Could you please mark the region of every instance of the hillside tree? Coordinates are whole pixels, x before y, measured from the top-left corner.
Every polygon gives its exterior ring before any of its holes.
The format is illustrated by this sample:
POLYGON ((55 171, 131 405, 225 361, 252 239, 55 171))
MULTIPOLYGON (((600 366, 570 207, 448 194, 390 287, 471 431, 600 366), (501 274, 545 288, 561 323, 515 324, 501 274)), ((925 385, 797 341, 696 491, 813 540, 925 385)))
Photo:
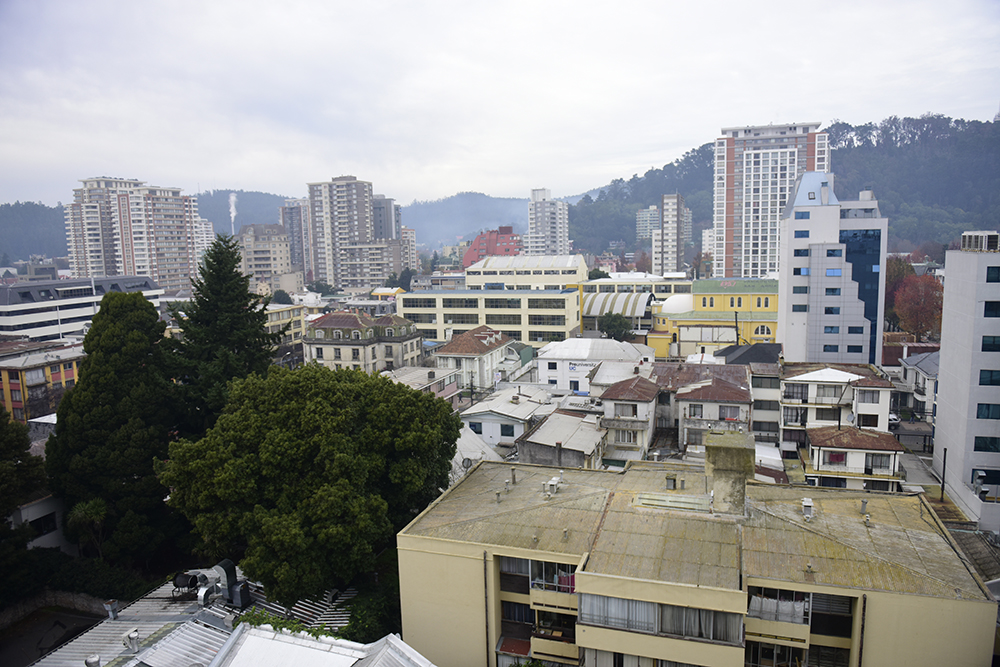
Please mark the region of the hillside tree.
POLYGON ((108 535, 100 550, 111 561, 126 565, 138 564, 155 555, 161 545, 183 528, 163 504, 164 493, 153 472, 153 457, 163 457, 176 422, 175 388, 166 374, 164 323, 160 321, 155 307, 139 292, 126 293, 112 292, 105 295, 84 341, 85 359, 81 362, 78 382, 59 403, 56 430, 47 443, 46 466, 53 491, 62 496, 69 508, 100 498, 107 505, 103 523, 108 535))
POLYGON ((233 383, 225 411, 202 440, 173 442, 169 459, 160 466, 162 482, 170 488, 170 504, 190 517, 209 554, 234 558, 249 577, 263 582, 269 596, 287 605, 349 581, 374 566, 376 553, 445 487, 461 423, 446 402, 381 377, 350 370, 331 370, 314 363, 292 370, 272 367, 266 377, 254 375, 233 383))
MULTIPOLYGON (((11 420, 3 405, 0 403, 0 516, 7 517, 32 493, 40 489, 45 484, 44 459, 30 454, 30 440, 27 427, 11 420)), ((16 591, 30 587, 33 578, 32 565, 26 545, 34 533, 27 523, 15 528, 6 521, 0 521, 0 604, 5 605, 16 591)))
POLYGON ((940 333, 943 304, 943 286, 933 275, 926 274, 922 276, 913 275, 904 279, 895 296, 895 309, 899 319, 899 325, 903 330, 916 336, 918 342, 929 335, 934 336, 940 333))
POLYGON ((175 376, 182 384, 182 393, 187 409, 185 433, 199 437, 210 428, 226 403, 228 382, 256 373, 263 374, 271 363, 271 358, 285 331, 268 333, 266 306, 270 300, 250 291, 250 277, 240 271, 240 249, 234 237, 219 234, 206 253, 199 269, 199 277, 193 281, 193 300, 184 304, 172 304, 168 310, 181 329, 181 338, 173 341, 175 376))

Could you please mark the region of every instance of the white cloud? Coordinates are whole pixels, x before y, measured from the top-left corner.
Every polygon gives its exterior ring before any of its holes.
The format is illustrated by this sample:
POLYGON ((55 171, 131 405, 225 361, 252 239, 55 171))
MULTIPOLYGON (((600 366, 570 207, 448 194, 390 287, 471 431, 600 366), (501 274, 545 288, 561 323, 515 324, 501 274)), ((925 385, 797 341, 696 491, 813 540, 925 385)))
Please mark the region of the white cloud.
POLYGON ((1000 8, 991 0, 959 0, 946 6, 929 2, 841 3, 822 7, 783 0, 769 3, 594 2, 314 2, 86 2, 8 0, 0 5, 0 200, 69 200, 78 179, 99 174, 127 176, 188 189, 239 188, 303 196, 306 183, 348 173, 374 182, 376 190, 405 202, 473 190, 501 196, 526 196, 531 187, 550 187, 556 195, 569 195, 666 163, 716 136, 722 126, 771 122, 844 120, 856 123, 930 112, 986 120, 997 111, 1000 76, 1000 8))

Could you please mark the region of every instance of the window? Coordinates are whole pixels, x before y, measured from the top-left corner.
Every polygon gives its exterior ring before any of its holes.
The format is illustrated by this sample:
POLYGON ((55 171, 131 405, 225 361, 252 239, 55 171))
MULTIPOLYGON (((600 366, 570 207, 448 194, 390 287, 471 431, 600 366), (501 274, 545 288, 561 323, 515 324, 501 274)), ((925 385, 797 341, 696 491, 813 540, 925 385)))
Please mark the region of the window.
POLYGON ((37 369, 32 369, 25 372, 25 384, 29 385, 35 385, 44 383, 45 381, 44 369, 39 368, 37 369))
POLYGON ((14 407, 12 410, 12 417, 16 420, 20 421, 24 421, 24 413, 23 408, 14 407))
POLYGON ((315 348, 315 358, 319 360, 323 359, 324 357, 324 350, 322 347, 319 347, 315 348))
POLYGON ((848 334, 863 334, 865 329, 861 326, 848 326, 848 334))
POLYGON ((792 312, 807 312, 809 306, 802 304, 792 304, 792 312))
POLYGON ((824 329, 824 334, 838 334, 839 332, 839 326, 825 326, 824 329))
POLYGON ((477 434, 482 434, 482 422, 469 422, 469 427, 471 431, 477 434))
POLYGON ((714 297, 710 297, 709 302, 709 307, 714 308, 714 297))
POLYGON ((706 307, 707 307, 707 297, 702 297, 702 304, 701 304, 703 308, 706 307))
POLYGON ((621 403, 617 403, 615 406, 615 417, 637 417, 637 404, 621 403))
POLYGON ((808 624, 809 620, 809 604, 810 594, 796 591, 749 586, 748 591, 749 600, 747 616, 766 620, 808 624))
POLYGON ((739 406, 727 406, 723 405, 719 407, 719 420, 739 420, 739 406))
POLYGON ((816 395, 821 398, 837 398, 841 395, 842 391, 841 387, 837 385, 818 385, 816 395))
POLYGON ((500 424, 500 433, 501 437, 514 437, 514 424, 500 424))
POLYGON ((983 336, 982 343, 982 351, 1000 351, 1000 336, 983 336))
POLYGON ((797 238, 809 238, 809 231, 807 230, 795 230, 794 233, 794 237, 797 238))
POLYGON ((634 444, 637 440, 637 432, 629 430, 619 429, 615 429, 615 442, 621 444, 634 444))
POLYGON ((839 346, 837 345, 827 344, 823 346, 823 352, 831 353, 835 353, 839 352, 839 346))
POLYGON ((758 325, 754 331, 754 335, 759 336, 770 336, 772 333, 770 328, 766 325, 758 325))
POLYGON ((840 410, 837 408, 816 408, 816 419, 822 421, 838 421, 840 414, 840 410))
POLYGON ((857 353, 863 353, 863 346, 859 345, 847 345, 847 352, 852 354, 857 353))
POLYGON ((793 286, 792 293, 795 294, 808 294, 808 286, 793 286))
POLYGON ((561 315, 542 315, 528 314, 528 324, 531 326, 565 326, 565 316, 561 315))
POLYGON ((22 395, 20 389, 16 390, 11 390, 11 401, 16 402, 22 402, 22 395))
POLYGON ((502 601, 502 620, 519 623, 529 624, 534 625, 534 612, 528 604, 519 603, 507 601, 502 601))
POLYGON ((822 455, 822 462, 824 466, 846 466, 847 453, 842 451, 837 451, 823 450, 822 455))
POLYGON ((786 383, 784 391, 784 398, 795 400, 806 400, 808 397, 808 385, 803 383, 786 383))
POLYGON ((860 427, 879 428, 879 416, 876 414, 860 414, 858 417, 858 423, 860 427))
POLYGON ((779 402, 771 400, 753 400, 753 410, 773 410, 775 411, 779 409, 779 402))
POLYGON ((775 389, 780 388, 780 381, 778 377, 753 376, 751 383, 753 388, 768 388, 775 389))
POLYGON ((994 266, 992 267, 987 267, 986 282, 989 283, 996 283, 1000 282, 1000 266, 994 266))
POLYGON ((836 268, 837 269, 830 268, 832 269, 826 269, 825 275, 828 277, 837 277, 842 276, 842 269, 836 268))
POLYGON ((341 349, 339 348, 335 348, 333 349, 334 355, 334 360, 340 360, 341 358, 341 349))
POLYGON ((1000 385, 1000 370, 980 370, 979 385, 1000 385))
POLYGON ((840 307, 825 307, 823 312, 827 315, 840 315, 840 307))
POLYGON ((873 404, 879 403, 879 392, 875 390, 858 390, 857 393, 858 403, 873 404))
POLYGON ((982 452, 1000 453, 1000 437, 990 436, 976 436, 974 439, 974 450, 982 452))
POLYGON ((764 307, 767 308, 769 307, 769 297, 765 297, 764 300, 764 307))
POLYGON ((995 318, 1000 317, 1000 301, 986 301, 984 305, 984 317, 991 318, 995 318))
POLYGON ((355 348, 353 349, 352 350, 352 360, 356 360, 360 359, 360 350, 356 348, 355 348))
POLYGON ((63 365, 63 369, 68 371, 73 369, 73 364, 71 363, 64 363, 63 365))
POLYGON ((795 249, 792 256, 799 257, 809 257, 810 253, 809 249, 795 249))
POLYGON ((810 219, 810 211, 796 211, 794 215, 794 219, 799 220, 803 220, 810 219))
POLYGON ((761 298, 759 297, 757 297, 756 302, 756 307, 759 308, 761 307, 761 298))
POLYGON ((976 419, 987 419, 996 420, 1000 419, 1000 404, 987 404, 981 403, 977 405, 977 410, 976 419))
POLYGON ((352 333, 352 338, 355 340, 360 340, 361 336, 360 331, 356 330, 355 329, 352 333))
POLYGON ((825 288, 825 296, 841 296, 841 288, 825 288))
POLYGON ((393 349, 391 345, 386 345, 385 348, 385 356, 390 357, 388 356, 392 356, 393 352, 393 349))
POLYGON ((548 370, 556 370, 557 368, 557 362, 548 362, 547 365, 548 370))
POLYGON ((825 252, 827 257, 842 257, 842 249, 829 249, 825 252))
POLYGON ((703 404, 691 404, 689 408, 689 416, 692 418, 701 418, 703 415, 703 404))
POLYGON ((730 308, 734 307, 735 305, 735 299, 734 297, 730 297, 730 302, 729 304, 730 308))
POLYGON ((797 267, 793 269, 793 275, 799 275, 806 276, 810 275, 810 267, 797 267))

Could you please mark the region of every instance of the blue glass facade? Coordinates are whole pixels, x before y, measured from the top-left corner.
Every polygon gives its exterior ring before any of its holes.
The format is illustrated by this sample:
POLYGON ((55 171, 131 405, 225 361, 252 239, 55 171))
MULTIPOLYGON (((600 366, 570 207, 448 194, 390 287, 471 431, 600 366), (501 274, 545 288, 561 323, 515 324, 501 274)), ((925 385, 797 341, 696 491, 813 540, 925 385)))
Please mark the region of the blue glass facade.
POLYGON ((881 335, 881 324, 878 320, 879 296, 879 274, 881 267, 881 230, 841 230, 839 242, 845 245, 845 261, 851 265, 851 278, 858 286, 858 294, 864 305, 864 318, 869 321, 869 354, 868 363, 874 364, 878 362, 875 357, 877 348, 876 336, 881 335))

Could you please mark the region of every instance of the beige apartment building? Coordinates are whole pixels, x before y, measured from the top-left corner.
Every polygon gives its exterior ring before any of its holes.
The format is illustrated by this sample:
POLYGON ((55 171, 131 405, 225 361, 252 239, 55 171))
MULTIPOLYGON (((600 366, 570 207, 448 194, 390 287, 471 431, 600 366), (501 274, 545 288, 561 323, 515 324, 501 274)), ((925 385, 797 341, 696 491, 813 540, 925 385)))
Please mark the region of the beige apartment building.
POLYGON ((534 657, 545 664, 593 667, 758 667, 942 665, 976 667, 991 663, 998 606, 981 580, 958 554, 952 539, 921 494, 892 494, 747 482, 753 474, 753 438, 746 433, 709 436, 704 463, 633 461, 619 472, 482 461, 397 535, 403 638, 439 667, 509 667, 534 657))
POLYGON ((283 289, 289 293, 303 290, 303 279, 300 271, 292 272, 289 237, 284 227, 274 224, 256 224, 242 226, 238 239, 241 255, 241 270, 243 274, 251 277, 251 289, 259 293, 267 295, 279 289, 283 289))

